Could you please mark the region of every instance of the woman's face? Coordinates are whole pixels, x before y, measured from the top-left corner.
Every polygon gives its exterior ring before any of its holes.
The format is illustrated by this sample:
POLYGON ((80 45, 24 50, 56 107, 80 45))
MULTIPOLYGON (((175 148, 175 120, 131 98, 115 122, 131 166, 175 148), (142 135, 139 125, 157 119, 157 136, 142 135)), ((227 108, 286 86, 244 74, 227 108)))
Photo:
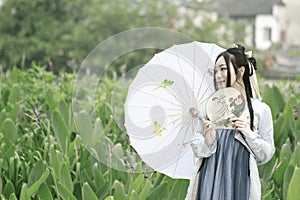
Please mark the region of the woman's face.
POLYGON ((231 78, 230 86, 231 86, 236 82, 237 78, 234 68, 231 62, 230 61, 230 66, 229 66, 227 66, 225 60, 223 56, 222 56, 217 60, 215 68, 215 77, 217 84, 217 86, 219 89, 224 88, 226 87, 227 79, 227 73, 228 67, 230 68, 230 80, 231 78))

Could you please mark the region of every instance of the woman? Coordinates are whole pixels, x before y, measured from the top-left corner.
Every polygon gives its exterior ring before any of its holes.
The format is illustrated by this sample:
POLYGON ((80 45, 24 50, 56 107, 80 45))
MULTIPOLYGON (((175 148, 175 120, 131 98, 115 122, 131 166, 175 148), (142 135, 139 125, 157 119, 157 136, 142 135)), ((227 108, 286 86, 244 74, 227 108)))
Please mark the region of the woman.
POLYGON ((250 116, 250 121, 243 118, 232 118, 233 129, 217 129, 211 121, 203 119, 202 121, 204 129, 201 132, 200 136, 191 144, 195 155, 198 159, 194 172, 193 177, 191 178, 186 199, 196 199, 207 200, 211 199, 218 200, 226 200, 230 199, 243 200, 256 200, 261 199, 261 191, 257 164, 263 164, 269 161, 274 153, 273 128, 273 124, 271 112, 269 106, 261 101, 257 85, 255 73, 256 65, 256 60, 252 57, 247 56, 244 51, 244 47, 240 45, 236 45, 228 49, 217 57, 215 66, 214 81, 216 90, 227 87, 232 87, 240 91, 246 101, 246 108, 250 116))

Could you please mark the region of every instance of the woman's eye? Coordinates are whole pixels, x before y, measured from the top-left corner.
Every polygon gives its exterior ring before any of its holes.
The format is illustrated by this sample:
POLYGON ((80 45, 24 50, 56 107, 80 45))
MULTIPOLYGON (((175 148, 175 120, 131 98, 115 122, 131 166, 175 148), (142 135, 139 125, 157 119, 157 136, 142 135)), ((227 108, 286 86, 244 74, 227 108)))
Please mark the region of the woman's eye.
POLYGON ((220 71, 223 71, 228 70, 226 69, 228 68, 224 67, 220 69, 222 70, 220 71))

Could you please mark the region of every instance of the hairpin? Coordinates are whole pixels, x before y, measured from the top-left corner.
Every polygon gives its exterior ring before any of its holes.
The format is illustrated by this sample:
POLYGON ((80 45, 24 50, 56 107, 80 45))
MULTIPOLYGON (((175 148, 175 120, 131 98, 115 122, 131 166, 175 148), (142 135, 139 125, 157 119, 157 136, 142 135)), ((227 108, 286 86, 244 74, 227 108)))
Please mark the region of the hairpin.
POLYGON ((245 53, 246 57, 249 58, 253 57, 253 52, 252 51, 248 51, 246 52, 245 53))
POLYGON ((237 44, 233 44, 232 47, 233 48, 238 48, 238 45, 237 44))

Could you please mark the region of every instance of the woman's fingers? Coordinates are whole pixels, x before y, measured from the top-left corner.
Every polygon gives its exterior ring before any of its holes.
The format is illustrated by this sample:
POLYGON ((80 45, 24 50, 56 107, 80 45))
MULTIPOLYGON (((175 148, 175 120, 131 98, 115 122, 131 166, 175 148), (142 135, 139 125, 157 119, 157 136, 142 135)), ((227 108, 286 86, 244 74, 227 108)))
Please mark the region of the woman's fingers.
POLYGON ((211 146, 214 142, 216 137, 215 132, 214 125, 211 121, 207 120, 202 120, 204 128, 204 133, 205 143, 209 146, 211 146))
POLYGON ((215 132, 214 125, 211 121, 203 119, 201 119, 204 127, 204 133, 205 143, 210 146, 214 143, 216 137, 215 132))
POLYGON ((215 130, 212 128, 210 129, 205 131, 204 135, 205 141, 205 143, 209 146, 211 146, 214 142, 216 138, 215 130))
POLYGON ((248 123, 244 122, 242 122, 236 121, 238 122, 234 122, 233 125, 238 125, 236 126, 245 125, 248 123))
POLYGON ((235 128, 237 130, 242 131, 247 127, 247 123, 246 121, 239 118, 233 118, 232 120, 233 124, 233 128, 235 128))
POLYGON ((213 125, 213 123, 211 121, 207 120, 203 120, 203 124, 206 128, 214 126, 213 125))

